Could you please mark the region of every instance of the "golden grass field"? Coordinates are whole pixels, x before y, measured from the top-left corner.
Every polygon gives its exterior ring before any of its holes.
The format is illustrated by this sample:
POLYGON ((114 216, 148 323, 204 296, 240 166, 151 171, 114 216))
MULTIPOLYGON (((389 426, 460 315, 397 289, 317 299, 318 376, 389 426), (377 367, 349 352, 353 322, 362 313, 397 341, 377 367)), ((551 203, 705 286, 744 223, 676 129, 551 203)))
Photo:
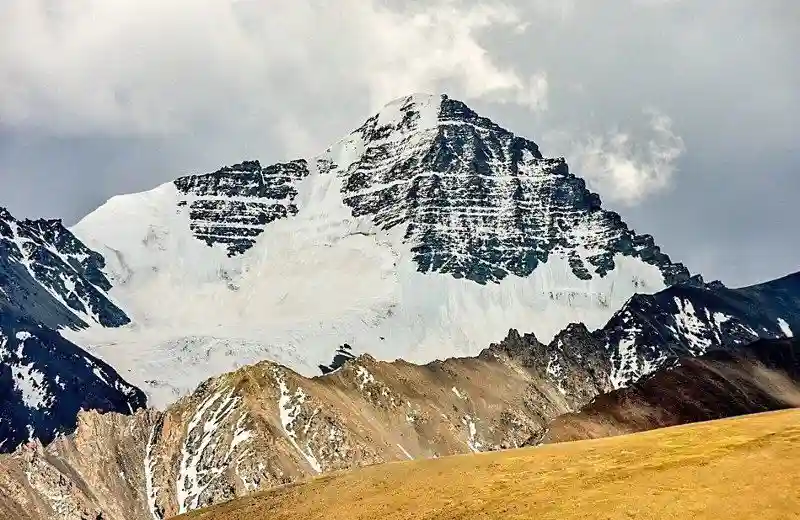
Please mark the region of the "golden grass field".
POLYGON ((478 519, 504 520, 643 519, 785 520, 800 519, 800 410, 791 410, 670 428, 625 436, 490 453, 380 465, 345 473, 323 476, 306 483, 279 488, 185 515, 181 520, 377 520, 426 519, 435 520, 478 519))

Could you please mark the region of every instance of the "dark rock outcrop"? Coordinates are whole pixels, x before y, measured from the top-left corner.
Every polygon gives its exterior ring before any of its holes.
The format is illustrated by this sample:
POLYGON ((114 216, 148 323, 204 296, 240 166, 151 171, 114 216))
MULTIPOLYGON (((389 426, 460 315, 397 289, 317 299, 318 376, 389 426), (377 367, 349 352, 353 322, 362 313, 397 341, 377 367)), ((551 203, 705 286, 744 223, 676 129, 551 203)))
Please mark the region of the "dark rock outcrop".
POLYGON ((256 239, 270 222, 296 214, 298 210, 294 202, 297 192, 293 183, 309 174, 306 160, 298 160, 287 163, 277 164, 263 168, 258 161, 248 161, 207 174, 182 177, 173 182, 184 198, 178 204, 188 207, 191 229, 195 236, 210 246, 220 244, 226 247, 230 256, 242 253, 252 247, 256 239))
POLYGON ((704 285, 692 284, 680 284, 652 295, 636 295, 612 317, 604 328, 595 332, 596 337, 605 343, 611 360, 612 380, 616 388, 625 386, 682 357, 699 356, 712 349, 745 345, 761 338, 780 338, 794 335, 794 331, 800 331, 800 272, 779 279, 744 288, 730 289, 718 283, 704 285))
POLYGON ((105 261, 103 256, 87 247, 62 225, 60 220, 18 220, 0 207, 0 452, 10 452, 22 443, 33 440, 49 443, 58 435, 73 432, 79 411, 88 410, 129 414, 146 405, 144 394, 123 380, 115 370, 60 335, 58 329, 80 329, 90 326, 118 327, 131 322, 126 314, 112 302, 107 293, 113 285, 103 272, 105 261))
MULTIPOLYGON (((482 283, 497 282, 511 275, 527 277, 554 252, 566 255, 573 273, 584 280, 604 276, 614 268, 617 254, 635 257, 660 269, 667 285, 689 280, 689 271, 662 253, 650 235, 639 235, 627 227, 618 214, 602 209, 599 196, 587 189, 584 180, 570 173, 564 158, 545 159, 534 142, 515 135, 479 115, 461 102, 445 97, 413 95, 395 102, 368 120, 349 137, 362 152, 352 164, 338 165, 325 155, 314 162, 321 174, 337 174, 342 181, 341 196, 355 216, 368 216, 384 231, 405 224, 405 241, 411 245, 419 271, 444 273, 482 283)), ((296 183, 309 175, 309 162, 303 159, 262 168, 258 161, 248 161, 207 174, 182 177, 174 183, 184 197, 178 204, 189 209, 190 228, 196 237, 210 245, 223 244, 231 257, 249 250, 270 222, 298 214, 296 183)))
POLYGON ((569 261, 574 275, 584 279, 602 276, 615 267, 614 258, 617 254, 633 256, 660 268, 668 285, 689 279, 689 272, 680 264, 675 264, 655 245, 650 235, 638 235, 627 227, 618 214, 602 210, 599 195, 588 191, 583 180, 570 173, 564 158, 545 159, 535 143, 515 135, 476 113, 460 101, 441 96, 435 127, 421 127, 418 100, 412 95, 398 107, 404 117, 384 123, 380 114, 370 119, 357 131, 367 145, 367 152, 344 173, 342 191, 345 203, 352 207, 354 215, 371 215, 384 230, 407 223, 405 239, 412 244, 419 271, 445 273, 483 283, 499 281, 510 275, 527 277, 556 250, 569 252, 569 261), (578 249, 594 251, 586 257, 578 249))
POLYGON ((124 381, 112 367, 87 353, 52 330, 6 313, 0 313, 0 452, 11 452, 24 442, 35 439, 45 443, 52 442, 56 436, 74 431, 80 410, 130 414, 145 406, 146 398, 140 390, 124 381))

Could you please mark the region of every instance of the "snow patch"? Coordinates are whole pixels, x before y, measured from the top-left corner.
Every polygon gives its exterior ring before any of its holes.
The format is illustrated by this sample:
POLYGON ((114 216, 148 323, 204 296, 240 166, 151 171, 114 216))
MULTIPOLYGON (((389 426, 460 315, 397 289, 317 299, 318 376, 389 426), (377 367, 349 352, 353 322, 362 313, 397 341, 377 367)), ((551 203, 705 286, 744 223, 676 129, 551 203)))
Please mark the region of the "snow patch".
POLYGON ((11 366, 12 378, 14 382, 14 388, 21 394, 23 403, 26 407, 37 410, 47 408, 52 404, 54 398, 48 391, 44 374, 34 368, 34 363, 20 364, 11 366))
POLYGON ((778 324, 782 332, 787 338, 791 338, 794 336, 792 330, 789 325, 784 319, 780 318, 778 318, 778 324))
POLYGON ((376 380, 368 370, 362 366, 358 366, 356 375, 359 389, 362 393, 367 384, 374 384, 376 380))
POLYGON ((414 458, 403 446, 398 443, 397 446, 409 460, 414 460, 414 458))
POLYGON ((234 434, 227 452, 225 456, 226 459, 232 455, 236 447, 252 438, 252 432, 246 429, 243 425, 244 421, 248 418, 248 413, 243 413, 239 418, 235 426, 234 434))
POLYGON ((631 380, 636 378, 639 359, 636 349, 636 342, 637 334, 641 333, 640 329, 633 327, 624 331, 624 334, 616 346, 616 349, 612 349, 610 345, 607 350, 615 350, 618 358, 612 359, 612 368, 610 376, 610 381, 614 389, 618 389, 627 385, 631 380))
POLYGON ((468 396, 464 394, 461 393, 456 387, 452 387, 452 391, 459 399, 466 400, 468 399, 468 396))
MULTIPOLYGON (((21 396, 23 404, 29 409, 38 410, 48 408, 53 404, 55 397, 49 390, 44 373, 35 368, 34 362, 26 363, 11 363, 7 355, 0 357, 0 361, 6 362, 10 369, 14 388, 21 396)), ((18 359, 22 359, 25 342, 33 336, 25 331, 20 331, 15 336, 19 341, 16 353, 18 359)))
POLYGON ((468 431, 468 437, 467 444, 472 452, 480 452, 483 445, 478 439, 477 434, 477 430, 475 421, 477 420, 469 415, 465 415, 462 419, 462 423, 467 427, 468 431))
POLYGON ((637 346, 637 342, 644 332, 638 327, 630 324, 630 315, 625 322, 628 328, 624 330, 616 345, 612 344, 607 345, 606 349, 612 353, 610 381, 614 389, 623 388, 647 375, 652 373, 662 366, 666 356, 661 350, 657 352, 644 345, 637 346), (656 356, 652 359, 639 355, 638 349, 652 351, 656 356))
POLYGON ((692 356, 699 356, 705 353, 712 344, 712 341, 706 335, 708 328, 705 322, 698 317, 691 300, 675 297, 674 300, 678 310, 675 316, 675 327, 669 327, 676 335, 684 338, 688 344, 689 349, 692 356))
POLYGON ((563 385, 564 369, 555 351, 548 358, 548 363, 546 369, 546 373, 547 375, 562 395, 566 396, 567 392, 563 385))
POLYGON ((729 322, 734 318, 720 312, 711 313, 707 308, 705 312, 706 317, 711 329, 711 333, 713 334, 715 342, 719 345, 723 343, 722 328, 724 324, 729 322))
POLYGON ((241 399, 231 388, 226 394, 223 389, 213 394, 203 401, 188 424, 181 452, 181 458, 176 486, 177 501, 179 506, 179 514, 198 508, 203 494, 210 485, 216 481, 229 465, 235 446, 250 438, 241 429, 241 416, 236 425, 230 446, 225 454, 216 461, 213 460, 213 451, 219 443, 218 431, 223 422, 231 416, 241 399))
POLYGON ((302 410, 301 405, 306 401, 306 395, 300 387, 292 394, 287 387, 284 376, 279 369, 275 368, 274 373, 279 386, 280 396, 278 402, 278 409, 281 423, 285 434, 297 451, 301 454, 316 473, 322 473, 322 467, 308 444, 305 445, 305 449, 301 448, 298 443, 297 436, 295 429, 295 422, 302 410))

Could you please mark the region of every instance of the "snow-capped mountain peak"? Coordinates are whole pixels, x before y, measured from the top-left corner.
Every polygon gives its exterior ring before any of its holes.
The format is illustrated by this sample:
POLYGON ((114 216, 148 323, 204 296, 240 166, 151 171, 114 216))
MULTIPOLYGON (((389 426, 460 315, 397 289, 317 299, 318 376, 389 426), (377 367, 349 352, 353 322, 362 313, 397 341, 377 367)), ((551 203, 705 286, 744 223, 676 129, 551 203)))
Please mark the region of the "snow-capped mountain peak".
POLYGON ((511 274, 527 277, 553 253, 567 257, 574 276, 588 280, 614 269, 614 256, 620 254, 636 257, 661 269, 667 285, 687 280, 687 270, 661 253, 649 235, 637 235, 626 227, 617 214, 601 210, 599 196, 587 190, 583 180, 570 174, 564 158, 544 159, 535 143, 517 136, 482 117, 460 102, 441 95, 438 105, 429 97, 412 96, 392 103, 355 132, 362 139, 364 150, 356 160, 338 168, 342 181, 342 198, 356 216, 368 215, 383 229, 406 225, 404 240, 410 244, 420 271, 448 273, 482 283, 500 280, 511 274))
POLYGON ((591 328, 599 327, 635 292, 650 293, 689 278, 687 270, 662 253, 649 235, 637 235, 614 213, 603 210, 598 196, 586 189, 584 181, 570 172, 563 158, 545 159, 535 143, 511 133, 452 98, 417 94, 392 102, 319 156, 266 166, 250 160, 209 173, 185 176, 145 193, 116 197, 75 225, 73 232, 91 247, 104 253, 114 296, 134 322, 121 330, 93 329, 75 336, 76 341, 97 346, 95 352, 115 365, 132 369, 136 382, 164 402, 192 389, 202 379, 247 363, 269 358, 310 375, 329 363, 336 349, 347 342, 356 354, 367 351, 378 358, 423 361, 454 355, 473 355, 510 328, 529 330, 546 342, 570 322, 581 321, 591 328), (171 381, 158 375, 166 369, 171 381))

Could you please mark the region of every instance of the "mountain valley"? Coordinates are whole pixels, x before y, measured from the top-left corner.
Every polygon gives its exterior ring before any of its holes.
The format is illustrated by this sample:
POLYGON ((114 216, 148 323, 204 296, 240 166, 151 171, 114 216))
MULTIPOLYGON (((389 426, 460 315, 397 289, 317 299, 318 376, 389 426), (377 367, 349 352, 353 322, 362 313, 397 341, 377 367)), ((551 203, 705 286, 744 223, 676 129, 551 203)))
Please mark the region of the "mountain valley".
POLYGON ((563 158, 545 158, 532 140, 520 138, 450 97, 415 94, 392 102, 319 156, 267 165, 251 159, 210 173, 185 175, 147 192, 116 196, 68 230, 59 220, 19 220, 3 209, 0 218, 0 517, 18 520, 161 520, 236 498, 330 473, 397 461, 430 459, 608 436, 800 405, 800 350, 794 336, 800 329, 800 273, 740 289, 709 282, 663 253, 651 235, 634 232, 571 172, 563 158))

